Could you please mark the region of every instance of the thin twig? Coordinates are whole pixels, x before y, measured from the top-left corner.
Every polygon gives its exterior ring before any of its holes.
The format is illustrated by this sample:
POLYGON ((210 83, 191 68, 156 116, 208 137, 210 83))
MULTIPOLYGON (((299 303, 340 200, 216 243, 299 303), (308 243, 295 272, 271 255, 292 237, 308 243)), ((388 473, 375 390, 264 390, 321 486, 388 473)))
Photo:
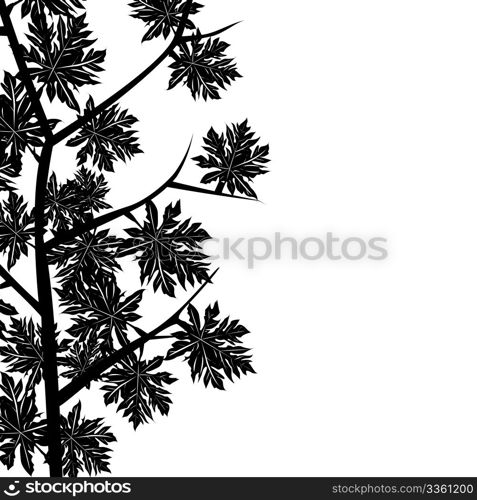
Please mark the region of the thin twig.
POLYGON ((37 162, 38 164, 40 161, 40 155, 38 155, 32 146, 28 144, 27 146, 30 152, 37 162))
POLYGON ((17 282, 9 272, 2 266, 0 266, 0 276, 5 282, 8 286, 12 288, 29 304, 40 314, 40 310, 39 303, 21 284, 17 282))
POLYGON ((243 21, 239 21, 225 27, 209 33, 204 34, 200 33, 199 33, 192 35, 182 37, 182 42, 187 42, 201 40, 203 39, 212 37, 217 36, 227 31, 237 25, 241 23, 243 21))
POLYGON ((238 196, 226 193, 221 193, 214 191, 205 189, 198 187, 180 183, 172 182, 168 187, 172 189, 180 190, 185 191, 196 193, 222 197, 229 198, 244 200, 253 201, 258 202, 259 200, 252 198, 238 196))

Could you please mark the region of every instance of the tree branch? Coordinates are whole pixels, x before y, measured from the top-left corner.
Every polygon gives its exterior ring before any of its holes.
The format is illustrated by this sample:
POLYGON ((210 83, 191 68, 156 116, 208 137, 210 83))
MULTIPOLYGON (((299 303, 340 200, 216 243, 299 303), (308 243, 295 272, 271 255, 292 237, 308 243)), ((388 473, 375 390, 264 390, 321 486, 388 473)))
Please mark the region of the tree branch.
POLYGON ((244 200, 259 202, 259 200, 252 198, 238 196, 226 193, 221 193, 211 190, 204 189, 199 187, 189 185, 175 182, 171 182, 168 187, 173 189, 192 192, 196 193, 222 197, 229 198, 244 200))
POLYGON ((126 346, 116 351, 108 357, 94 364, 62 389, 60 390, 59 395, 60 406, 68 401, 84 388, 88 386, 94 381, 101 377, 101 375, 116 364, 144 346, 147 342, 157 339, 159 334, 171 327, 177 324, 183 311, 189 306, 212 280, 219 270, 217 269, 203 285, 185 302, 181 308, 177 311, 167 320, 155 329, 148 333, 140 337, 126 346))
POLYGON ((184 166, 191 148, 192 140, 184 157, 180 164, 172 176, 162 185, 148 196, 137 202, 121 209, 119 209, 90 220, 71 229, 60 233, 46 243, 46 247, 48 251, 62 244, 66 243, 87 232, 92 231, 123 216, 130 217, 132 212, 153 200, 168 189, 172 189, 229 198, 253 201, 259 201, 255 199, 237 196, 225 193, 219 193, 214 191, 176 182, 175 181, 184 166))
POLYGON ((18 1, 11 3, 13 4, 8 5, 8 9, 10 15, 14 8, 14 7, 22 3, 23 0, 16 0, 18 1))
POLYGON ((133 211, 137 209, 151 201, 167 189, 172 182, 176 179, 184 166, 190 151, 192 139, 185 154, 178 167, 170 178, 161 186, 145 198, 135 203, 91 220, 83 224, 77 226, 70 230, 60 233, 46 243, 47 250, 49 250, 63 243, 65 243, 84 233, 98 228, 123 216, 128 216, 133 211))
MULTIPOLYGON (((14 4, 7 6, 5 0, 0 0, 0 16, 10 44, 19 72, 19 77, 23 83, 45 140, 39 161, 36 183, 35 198, 35 246, 36 274, 38 294, 38 302, 35 301, 35 308, 41 316, 41 343, 43 351, 43 380, 44 378, 47 427, 48 458, 51 477, 62 477, 61 421, 60 408, 58 402, 58 373, 56 331, 48 258, 44 241, 46 193, 53 147, 52 143, 53 135, 50 124, 24 58, 24 50, 17 37, 10 15, 14 4)), ((9 278, 11 283, 24 298, 30 301, 30 296, 24 294, 24 290, 9 278)))
POLYGON ((0 277, 5 281, 5 285, 12 288, 29 304, 34 308, 36 312, 40 313, 39 302, 25 289, 13 277, 6 269, 0 266, 0 277))
POLYGON ((0 0, 0 14, 3 24, 3 29, 9 41, 12 52, 19 70, 20 78, 25 86, 27 92, 32 104, 33 109, 39 122, 43 135, 47 140, 53 137, 49 122, 47 118, 29 71, 23 56, 23 49, 19 41, 12 23, 10 16, 12 8, 15 4, 11 6, 7 6, 5 0, 0 0))
POLYGON ((170 44, 158 58, 147 68, 141 73, 113 95, 97 106, 91 111, 86 113, 75 121, 54 135, 54 144, 57 144, 68 137, 101 113, 103 111, 109 108, 132 90, 156 69, 168 57, 172 54, 177 45, 181 43, 183 34, 186 28, 192 5, 193 0, 187 0, 181 20, 177 30, 170 44))
POLYGON ((225 27, 209 33, 204 34, 198 33, 194 35, 187 36, 183 36, 182 38, 182 42, 187 42, 201 40, 207 38, 208 38, 219 35, 227 31, 237 25, 241 23, 243 21, 239 21, 225 27))
POLYGON ((56 329, 50 272, 47 252, 44 237, 47 220, 46 213, 46 196, 53 146, 47 141, 42 150, 37 175, 35 195, 35 252, 37 285, 39 306, 41 311, 41 344, 43 352, 43 372, 47 426, 47 438, 50 473, 51 477, 62 477, 62 449, 60 432, 61 428, 61 419, 60 406, 58 402, 59 397, 58 366, 58 346, 56 336, 56 329))

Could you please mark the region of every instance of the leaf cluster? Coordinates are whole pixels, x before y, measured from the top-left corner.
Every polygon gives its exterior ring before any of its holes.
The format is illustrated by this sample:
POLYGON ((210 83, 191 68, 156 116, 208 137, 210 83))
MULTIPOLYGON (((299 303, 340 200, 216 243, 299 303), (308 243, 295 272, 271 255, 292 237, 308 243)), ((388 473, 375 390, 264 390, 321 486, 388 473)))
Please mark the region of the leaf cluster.
POLYGON ((33 21, 29 26, 28 39, 30 43, 29 51, 25 49, 25 58, 30 68, 30 74, 41 85, 40 89, 45 88, 50 101, 56 98, 71 108, 79 112, 80 108, 75 93, 81 86, 98 84, 97 73, 103 71, 102 65, 105 59, 106 51, 92 48, 95 40, 90 37, 91 33, 88 29, 85 14, 77 16, 58 17, 55 22, 47 19, 44 15, 33 16, 33 21))
MULTIPOLYGON (((175 32, 179 26, 186 7, 186 0, 133 0, 130 5, 133 8, 132 17, 142 20, 147 25, 147 31, 143 38, 143 41, 149 41, 162 36, 166 39, 170 36, 170 34, 175 32)), ((197 2, 193 2, 190 10, 190 14, 186 23, 186 29, 194 29, 195 25, 190 16, 197 14, 203 6, 197 2)))

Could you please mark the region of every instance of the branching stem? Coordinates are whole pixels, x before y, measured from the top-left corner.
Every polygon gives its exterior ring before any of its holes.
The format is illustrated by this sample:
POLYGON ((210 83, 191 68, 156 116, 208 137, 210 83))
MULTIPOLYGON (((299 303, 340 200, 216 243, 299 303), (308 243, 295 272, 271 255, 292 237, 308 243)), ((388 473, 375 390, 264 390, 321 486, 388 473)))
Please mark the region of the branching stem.
POLYGON ((159 66, 161 65, 166 58, 172 55, 174 50, 181 42, 184 32, 186 28, 192 5, 193 0, 187 0, 181 19, 180 23, 174 36, 171 42, 161 55, 149 66, 142 72, 127 84, 103 102, 97 106, 91 111, 86 113, 75 121, 54 135, 54 144, 56 145, 74 133, 98 115, 112 106, 133 89, 155 70, 159 66))
POLYGON ((31 148, 31 153, 38 163, 35 198, 35 253, 38 300, 13 278, 7 270, 0 266, 0 276, 4 281, 3 287, 11 287, 41 315, 41 341, 43 352, 43 375, 45 388, 46 422, 48 453, 44 455, 48 462, 51 477, 62 477, 61 411, 60 407, 93 381, 101 377, 103 373, 134 352, 143 348, 148 341, 170 338, 170 335, 161 335, 165 330, 180 323, 180 315, 211 281, 217 271, 167 320, 149 333, 136 329, 140 337, 119 349, 108 357, 97 362, 59 391, 58 349, 50 272, 47 252, 56 246, 71 240, 87 231, 91 231, 122 216, 133 217, 132 212, 151 201, 168 188, 185 191, 236 198, 240 197, 215 192, 176 182, 189 154, 191 144, 180 165, 166 183, 142 200, 136 203, 104 215, 57 235, 49 241, 45 242, 45 230, 47 226, 46 207, 47 188, 53 151, 55 146, 79 130, 93 119, 116 103, 138 85, 169 57, 174 57, 174 51, 180 44, 217 35, 229 29, 237 23, 211 33, 184 36, 194 0, 187 0, 178 26, 170 43, 157 59, 131 81, 92 110, 87 112, 54 135, 40 98, 41 91, 36 88, 24 56, 24 50, 18 39, 10 16, 14 7, 23 1, 19 0, 7 5, 6 0, 0 0, 0 36, 7 37, 19 71, 19 79, 23 82, 44 139, 41 155, 31 148))
MULTIPOLYGON (((5 0, 0 0, 0 16, 11 47, 12 52, 19 70, 19 76, 25 87, 45 140, 39 160, 35 198, 35 251, 38 301, 31 304, 41 314, 41 340, 44 357, 43 369, 47 422, 48 459, 51 477, 62 477, 61 417, 58 393, 59 389, 58 374, 56 333, 51 285, 47 252, 45 247, 44 234, 46 225, 45 210, 47 186, 53 148, 52 141, 53 135, 45 112, 23 56, 23 49, 19 42, 10 17, 12 6, 7 6, 5 0)), ((5 276, 23 297, 31 302, 31 298, 15 283, 11 277, 5 276)))
POLYGON ((178 167, 169 179, 157 189, 149 195, 137 202, 122 208, 92 219, 83 224, 79 224, 70 230, 58 233, 57 236, 49 240, 46 244, 48 251, 62 244, 66 243, 87 232, 92 231, 119 218, 124 216, 130 218, 133 211, 138 209, 155 199, 167 189, 172 189, 210 195, 245 200, 256 201, 258 200, 222 193, 218 193, 214 191, 176 182, 176 179, 182 170, 188 157, 192 142, 191 142, 184 157, 178 167))
POLYGON ((126 358, 137 350, 143 348, 147 342, 157 339, 160 334, 169 328, 177 324, 180 319, 180 316, 184 311, 197 297, 212 280, 219 270, 216 270, 204 284, 166 321, 150 332, 140 337, 126 346, 116 351, 106 358, 99 361, 86 370, 66 386, 59 392, 60 404, 62 405, 68 401, 83 389, 99 378, 108 370, 120 361, 126 358))
POLYGON ((32 307, 33 307, 36 312, 40 313, 39 303, 20 283, 16 281, 10 273, 2 266, 0 266, 0 276, 4 281, 7 286, 12 288, 32 307))

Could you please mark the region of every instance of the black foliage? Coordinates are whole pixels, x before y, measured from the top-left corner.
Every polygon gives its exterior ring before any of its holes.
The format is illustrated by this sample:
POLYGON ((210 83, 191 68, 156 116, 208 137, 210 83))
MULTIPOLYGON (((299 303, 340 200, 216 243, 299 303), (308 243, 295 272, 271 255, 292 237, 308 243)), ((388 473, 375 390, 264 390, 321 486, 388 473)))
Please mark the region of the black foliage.
POLYGON ((53 250, 50 255, 50 263, 58 265, 59 269, 57 276, 64 285, 68 287, 74 286, 79 283, 90 283, 102 274, 111 278, 120 268, 117 258, 118 248, 122 241, 114 236, 110 236, 108 230, 84 233, 73 241, 66 244, 61 245, 53 250))
MULTIPOLYGON (((221 319, 218 304, 206 308, 203 318, 191 303, 211 280, 210 263, 201 246, 211 237, 200 224, 182 216, 181 201, 158 208, 152 197, 126 208, 98 215, 111 207, 106 200, 109 190, 105 172, 114 172, 118 162, 128 162, 141 152, 134 115, 115 103, 142 80, 148 69, 104 102, 114 104, 97 108, 91 96, 84 105, 79 92, 84 86, 97 84, 107 52, 94 49, 95 40, 86 21, 86 0, 11 0, 8 6, 2 1, 2 16, 11 14, 18 4, 25 21, 27 44, 19 46, 13 29, 6 21, 0 29, 10 44, 17 63, 23 56, 18 75, 5 72, 0 91, 0 250, 6 257, 8 271, 39 242, 42 248, 36 248, 36 292, 30 292, 1 266, 2 282, 0 289, 20 296, 39 313, 40 318, 21 317, 15 307, 0 298, 0 363, 16 377, 0 373, 0 461, 10 469, 19 458, 26 471, 32 475, 34 451, 40 451, 52 469, 72 477, 109 472, 110 444, 116 440, 102 419, 85 419, 80 402, 61 416, 61 423, 49 420, 59 432, 47 433, 47 424, 37 407, 36 392, 45 381, 39 393, 46 398, 37 406, 51 408, 66 402, 96 381, 103 392, 105 405, 113 405, 136 429, 159 415, 168 415, 172 404, 170 387, 176 380, 167 369, 175 358, 188 360, 193 380, 223 390, 227 379, 231 381, 253 372, 250 353, 241 341, 248 332, 237 320, 221 319), (196 288, 177 308, 172 317, 159 311, 163 323, 148 333, 138 326, 144 289, 120 290, 120 274, 130 257, 134 256, 139 265, 141 284, 172 298, 187 288, 196 288), (68 139, 66 146, 77 148, 76 171, 68 178, 62 177, 64 170, 53 171, 57 161, 50 161, 50 147, 68 139), (52 134, 59 121, 45 117, 45 93, 50 101, 57 99, 79 114, 57 134, 52 134), (32 209, 17 191, 23 183, 16 181, 36 160, 36 207, 32 209), (157 352, 146 359, 146 342, 159 339, 168 341, 160 357, 157 352), (48 297, 53 286, 53 304, 59 303, 68 323, 58 321, 61 329, 52 325, 57 315, 48 297), (123 221, 125 235, 105 226, 112 221, 123 221), (139 223, 134 214, 139 207, 146 212, 144 221, 139 223), (60 393, 50 384, 58 368, 60 393), (59 447, 58 439, 61 435, 62 454, 49 451, 59 447), (123 215, 136 226, 124 223, 123 215)), ((194 99, 220 99, 223 90, 240 77, 234 61, 226 55, 229 45, 215 36, 203 35, 192 19, 204 6, 185 0, 129 0, 133 16, 147 25, 143 41, 173 38, 173 45, 163 53, 172 59, 171 89, 182 83, 190 89, 194 99), (181 38, 173 36, 182 28, 187 4, 190 9, 181 38)), ((200 167, 208 170, 201 182, 216 183, 216 192, 227 191, 257 198, 251 184, 256 177, 267 172, 269 146, 262 146, 246 122, 228 127, 221 136, 212 128, 205 139, 204 154, 194 159, 200 167)), ((170 180, 155 192, 160 193, 169 188, 207 193, 211 191, 170 180)))
POLYGON ((0 339, 2 342, 0 345, 0 354, 2 361, 6 363, 10 371, 18 372, 28 376, 27 388, 37 384, 41 381, 41 370, 43 362, 43 358, 39 331, 35 324, 30 320, 12 318, 12 323, 10 327, 7 331, 0 334, 0 339))
POLYGON ((236 320, 232 321, 228 318, 220 322, 218 317, 220 313, 218 303, 206 309, 203 322, 196 308, 191 304, 188 309, 189 322, 181 322, 182 331, 173 334, 177 340, 167 354, 167 359, 171 360, 180 357, 186 357, 190 366, 193 380, 202 380, 207 388, 209 384, 215 388, 224 390, 224 381, 225 377, 232 381, 237 377, 251 373, 255 373, 251 365, 251 357, 248 349, 242 346, 242 337, 250 332, 236 320))
MULTIPOLYGON (((175 32, 179 25, 185 9, 186 4, 186 0, 133 0, 130 5, 133 9, 132 17, 140 19, 146 23, 148 29, 142 41, 148 41, 161 36, 168 38, 170 34, 175 32)), ((190 15, 197 14, 203 6, 196 2, 193 2, 190 11, 190 15)), ((195 25, 189 16, 186 25, 186 29, 195 29, 195 25)))
POLYGON ((22 16, 32 15, 33 18, 35 18, 44 12, 44 7, 54 14, 68 16, 72 15, 76 9, 80 9, 84 7, 83 2, 85 0, 23 0, 21 5, 22 7, 22 16))
POLYGON ((104 400, 107 405, 120 402, 118 410, 123 412, 135 428, 153 418, 152 411, 157 409, 163 415, 168 415, 171 402, 168 392, 163 385, 169 385, 176 381, 169 373, 157 371, 162 367, 163 357, 157 357, 149 361, 143 361, 133 354, 119 363, 115 368, 105 375, 103 380, 107 383, 102 388, 105 392, 104 400))
POLYGON ((28 244, 34 235, 34 226, 33 228, 34 219, 33 215, 27 211, 27 205, 25 204, 22 196, 18 196, 15 192, 10 192, 8 199, 1 204, 0 211, 0 251, 8 254, 8 268, 11 269, 16 263, 22 254, 28 255, 28 244))
MULTIPOLYGON (((0 94, 0 146, 3 151, 8 151, 10 158, 19 158, 28 146, 35 147, 42 147, 42 136, 41 127, 36 117, 30 100, 21 81, 6 71, 2 85, 2 94, 0 94)), ((53 120, 50 122, 52 127, 57 123, 53 120)))
POLYGON ((1 462, 9 469, 13 467, 17 450, 19 450, 20 458, 23 468, 31 475, 35 467, 32 460, 36 445, 41 441, 43 433, 42 428, 44 424, 38 419, 39 415, 36 404, 34 393, 28 390, 24 390, 23 381, 15 383, 14 379, 3 372, 0 376, 0 390, 3 394, 0 398, 0 444, 1 462))
MULTIPOLYGON (((137 131, 130 129, 138 120, 126 111, 121 111, 120 107, 116 105, 103 111, 95 118, 86 124, 78 135, 70 140, 67 145, 73 147, 82 146, 77 156, 79 165, 84 165, 87 161, 88 157, 92 158, 92 163, 101 170, 114 172, 114 162, 120 160, 125 161, 142 152, 135 136, 137 131)), ((95 104, 91 97, 87 102, 85 113, 94 110, 95 104)))
POLYGON ((76 477, 80 472, 84 470, 90 475, 105 472, 110 472, 108 462, 110 449, 105 445, 108 445, 116 440, 113 434, 109 431, 109 427, 103 425, 103 420, 99 419, 89 420, 81 417, 81 403, 78 403, 69 414, 67 418, 62 417, 62 433, 61 438, 64 450, 63 461, 64 472, 71 477, 76 477))
MULTIPOLYGON (((18 313, 16 309, 16 308, 11 305, 0 299, 0 315, 1 315, 9 317, 16 316, 18 313)), ((0 320, 0 340, 5 331, 5 324, 4 322, 0 320)), ((0 348, 2 347, 0 344, 0 348)))
POLYGON ((79 340, 73 343, 73 344, 65 355, 59 358, 59 365, 63 367, 64 369, 62 376, 68 379, 73 379, 81 375, 98 360, 99 360, 101 355, 104 354, 101 343, 99 343, 97 333, 91 333, 82 340, 79 340))
POLYGON ((211 171, 203 177, 202 182, 207 184, 217 182, 220 190, 226 187, 232 195, 236 192, 254 198, 258 197, 250 185, 254 178, 268 172, 266 165, 269 161, 269 145, 258 146, 259 140, 251 130, 247 120, 240 124, 227 126, 226 133, 219 135, 212 127, 204 140, 205 144, 204 148, 208 155, 201 155, 194 159, 200 167, 211 171))
POLYGON ((10 156, 5 153, 0 153, 0 191, 11 190, 15 188, 13 184, 15 179, 20 175, 21 169, 21 162, 18 157, 10 156))
POLYGON ((74 179, 61 184, 57 182, 56 174, 52 173, 48 184, 46 200, 46 213, 48 218, 52 223, 55 230, 65 230, 77 223, 83 222, 92 217, 94 212, 99 212, 100 210, 110 208, 110 205, 103 200, 109 191, 106 180, 103 175, 97 175, 82 167, 77 172, 74 179))
POLYGON ((14 307, 0 299, 0 314, 10 316, 14 316, 18 314, 17 310, 14 307))
POLYGON ((74 92, 84 85, 97 84, 96 73, 103 71, 101 65, 104 61, 106 52, 90 48, 96 40, 90 38, 91 32, 87 29, 86 14, 78 17, 59 17, 56 23, 50 22, 43 16, 38 16, 30 26, 30 33, 28 37, 30 44, 30 51, 25 50, 25 57, 30 66, 30 74, 41 84, 41 88, 45 86, 48 97, 52 100, 57 97, 60 101, 79 112, 80 108, 74 92))
POLYGON ((97 334, 100 341, 105 342, 107 346, 111 346, 115 338, 123 345, 127 344, 127 331, 129 326, 142 317, 136 312, 139 307, 144 290, 140 290, 128 296, 121 292, 115 279, 99 273, 89 285, 78 281, 76 288, 62 288, 58 293, 65 307, 65 313, 75 315, 75 325, 68 332, 82 339, 93 333, 97 334))
POLYGON ((166 209, 161 222, 156 206, 152 202, 147 204, 147 216, 143 226, 125 230, 131 238, 124 241, 121 246, 121 255, 136 255, 141 271, 141 283, 152 283, 155 291, 160 288, 164 294, 174 297, 177 284, 185 288, 187 282, 193 285, 197 282, 201 283, 208 279, 208 265, 206 261, 207 257, 201 250, 201 244, 210 238, 209 234, 197 223, 192 223, 190 219, 180 222, 178 218, 181 214, 181 202, 169 205, 166 209))
MULTIPOLYGON (((241 77, 232 58, 226 57, 225 52, 230 45, 217 38, 203 41, 197 38, 190 42, 181 44, 179 52, 175 54, 174 61, 170 66, 173 70, 168 89, 173 89, 181 82, 189 88, 194 99, 203 98, 204 100, 211 99, 220 99, 219 89, 224 89, 235 80, 241 77)), ((196 33, 200 37, 200 30, 196 33)))

